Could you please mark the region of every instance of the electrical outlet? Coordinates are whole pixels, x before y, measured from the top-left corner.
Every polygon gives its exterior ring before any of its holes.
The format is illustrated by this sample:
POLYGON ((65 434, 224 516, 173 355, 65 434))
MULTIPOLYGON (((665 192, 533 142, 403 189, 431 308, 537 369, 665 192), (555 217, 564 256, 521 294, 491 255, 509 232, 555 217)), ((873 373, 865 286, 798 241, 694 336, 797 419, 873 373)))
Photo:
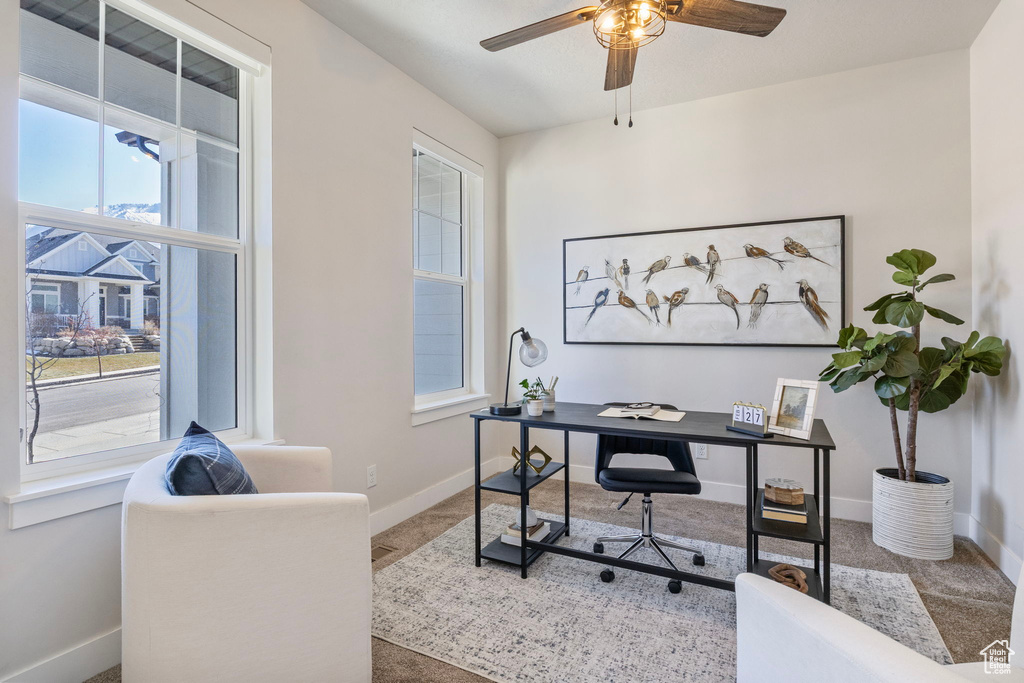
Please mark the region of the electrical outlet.
POLYGON ((696 444, 693 444, 694 448, 694 457, 698 459, 708 459, 708 455, 707 444, 700 443, 696 444))
POLYGON ((374 488, 377 484, 377 474, 376 465, 372 465, 367 468, 367 488, 374 488))

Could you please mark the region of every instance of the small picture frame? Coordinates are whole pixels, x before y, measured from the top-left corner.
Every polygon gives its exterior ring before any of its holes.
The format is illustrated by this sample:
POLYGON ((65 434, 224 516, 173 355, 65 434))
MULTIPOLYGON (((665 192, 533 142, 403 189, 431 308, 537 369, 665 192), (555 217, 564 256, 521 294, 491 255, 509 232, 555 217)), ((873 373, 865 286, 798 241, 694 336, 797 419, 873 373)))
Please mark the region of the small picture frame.
POLYGON ((779 378, 774 396, 768 427, 768 432, 809 441, 813 424, 818 387, 818 382, 813 380, 796 380, 779 378))

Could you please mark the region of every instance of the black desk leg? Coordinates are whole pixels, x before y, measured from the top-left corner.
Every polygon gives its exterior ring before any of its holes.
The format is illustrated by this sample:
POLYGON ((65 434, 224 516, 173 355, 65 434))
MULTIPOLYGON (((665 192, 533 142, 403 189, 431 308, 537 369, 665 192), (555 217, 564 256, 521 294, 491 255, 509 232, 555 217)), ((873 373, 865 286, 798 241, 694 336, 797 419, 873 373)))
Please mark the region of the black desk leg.
POLYGON ((824 566, 823 585, 825 604, 831 604, 830 581, 830 464, 830 449, 825 448, 823 452, 824 459, 823 498, 823 540, 824 566))
POLYGON ((527 478, 526 474, 529 449, 529 428, 525 423, 521 423, 520 432, 520 464, 519 475, 521 492, 520 501, 520 516, 519 520, 521 537, 521 578, 527 579, 527 565, 526 522, 526 512, 528 504, 527 491, 527 478))
MULTIPOLYGON (((753 501, 756 506, 757 492, 760 487, 760 482, 758 474, 758 453, 756 444, 751 444, 752 454, 752 468, 753 484, 752 489, 753 501)), ((755 534, 753 537, 753 555, 755 563, 759 558, 759 540, 760 536, 755 534)), ((759 510, 754 509, 753 514, 755 515, 759 514, 759 510)))
POLYGON ((569 492, 570 470, 570 442, 569 432, 565 430, 564 435, 564 516, 565 530, 564 534, 567 538, 570 534, 570 496, 569 492))
POLYGON ((480 420, 474 420, 475 462, 475 566, 481 567, 481 457, 480 434, 480 420))
MULTIPOLYGON (((815 448, 813 452, 813 497, 817 513, 820 514, 821 510, 819 491, 820 468, 819 464, 820 454, 820 449, 815 448)), ((820 556, 820 545, 815 543, 814 552, 814 571, 821 577, 820 556)))
POLYGON ((747 508, 746 515, 747 537, 747 571, 752 573, 754 564, 753 545, 753 510, 755 502, 756 490, 753 486, 753 478, 752 469, 753 465, 752 448, 748 444, 745 449, 746 451, 746 486, 747 508))

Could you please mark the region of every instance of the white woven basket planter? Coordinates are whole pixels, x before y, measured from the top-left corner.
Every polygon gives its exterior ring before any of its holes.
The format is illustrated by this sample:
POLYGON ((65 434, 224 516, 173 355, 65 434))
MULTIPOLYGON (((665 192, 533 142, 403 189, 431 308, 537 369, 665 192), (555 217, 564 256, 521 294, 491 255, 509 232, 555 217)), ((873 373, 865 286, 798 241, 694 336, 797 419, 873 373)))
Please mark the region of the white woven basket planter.
POLYGON ((876 544, 895 553, 917 559, 942 560, 951 558, 953 554, 953 483, 944 477, 920 471, 916 472, 917 482, 899 481, 895 468, 880 468, 873 473, 873 539, 876 544))

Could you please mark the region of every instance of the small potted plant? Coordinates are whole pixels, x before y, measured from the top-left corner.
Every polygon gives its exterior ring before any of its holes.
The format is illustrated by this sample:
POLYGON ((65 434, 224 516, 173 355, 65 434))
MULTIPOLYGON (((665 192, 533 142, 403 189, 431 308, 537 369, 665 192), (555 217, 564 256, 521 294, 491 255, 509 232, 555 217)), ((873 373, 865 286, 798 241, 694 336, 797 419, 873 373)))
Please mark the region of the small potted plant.
POLYGON ((912 249, 899 251, 885 260, 897 269, 891 279, 909 289, 885 295, 864 309, 874 312, 872 323, 893 325, 901 330, 891 333, 879 332, 872 337, 863 329, 851 325, 840 331, 838 343, 842 350, 832 355, 833 361, 821 372, 820 381, 828 382, 836 394, 867 380, 873 380, 874 392, 889 412, 897 468, 879 468, 873 474, 873 540, 879 546, 911 558, 938 560, 951 558, 953 551, 953 483, 946 476, 917 470, 917 439, 919 413, 936 413, 948 408, 965 394, 973 372, 993 376, 1000 374, 1006 350, 1001 338, 983 337, 974 330, 964 343, 943 336, 940 347, 921 347, 921 324, 926 314, 957 326, 965 321, 919 301, 918 296, 928 285, 955 280, 953 274, 939 274, 923 280, 924 273, 937 263, 935 256, 925 251, 912 249), (905 442, 901 437, 898 412, 907 412, 905 442))
POLYGON ((523 396, 523 401, 527 406, 527 411, 530 416, 534 417, 538 417, 543 414, 544 406, 544 396, 547 393, 542 382, 538 379, 531 384, 528 379, 523 379, 519 385, 524 389, 523 396))

